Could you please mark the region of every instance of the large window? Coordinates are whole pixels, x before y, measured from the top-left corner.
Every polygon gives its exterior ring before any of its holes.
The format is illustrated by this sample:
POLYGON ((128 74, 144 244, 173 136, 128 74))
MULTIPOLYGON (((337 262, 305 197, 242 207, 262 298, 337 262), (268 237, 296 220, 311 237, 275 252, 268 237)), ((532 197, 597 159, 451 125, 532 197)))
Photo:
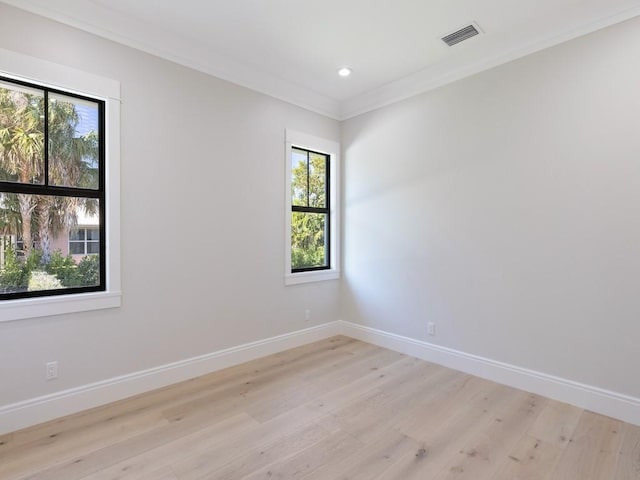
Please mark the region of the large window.
MULTIPOLYGON (((120 123, 120 85, 118 81, 0 48, 0 217, 0 322, 116 307, 120 306, 120 231, 119 227, 120 123), (69 251, 69 238, 74 228, 98 228, 98 253, 76 255, 69 251)), ((85 240, 85 250, 96 247, 85 240)))
POLYGON ((287 193, 286 272, 285 276, 287 284, 333 279, 338 278, 339 267, 338 242, 338 204, 339 144, 297 132, 286 130, 287 164, 287 193))
POLYGON ((0 300, 105 290, 104 220, 105 216, 104 135, 104 101, 82 96, 12 79, 0 77, 0 227, 2 235, 22 239, 22 245, 14 244, 5 249, 0 267, 0 300), (71 241, 66 249, 53 249, 59 237, 66 238, 74 231, 83 237, 82 252, 69 250, 71 241), (87 229, 76 229, 78 216, 94 215, 98 220, 98 226, 92 233, 92 244, 87 238, 87 229), (78 253, 95 253, 99 258, 75 260, 71 255, 78 253))
POLYGON ((2 94, 0 118, 0 258, 3 285, 0 289, 0 322, 116 307, 120 305, 120 82, 104 77, 0 48, 0 71, 2 94), (78 226, 99 227, 100 246, 98 255, 69 255, 69 231, 78 226))

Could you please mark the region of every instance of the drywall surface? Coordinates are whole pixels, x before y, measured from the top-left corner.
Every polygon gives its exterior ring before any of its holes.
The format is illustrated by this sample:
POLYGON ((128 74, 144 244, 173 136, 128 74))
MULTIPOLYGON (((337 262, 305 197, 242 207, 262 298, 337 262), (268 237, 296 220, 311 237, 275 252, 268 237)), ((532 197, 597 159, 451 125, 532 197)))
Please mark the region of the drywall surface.
POLYGON ((640 125, 640 19, 634 19, 343 123, 344 222, 342 319, 374 328, 640 398, 640 383, 635 371, 640 352, 640 125), (427 322, 435 322, 435 336, 427 336, 427 322))
POLYGON ((40 17, 0 4, 0 47, 117 80, 121 83, 121 170, 122 306, 117 309, 0 323, 0 406, 185 359, 337 320, 339 281, 284 287, 284 137, 286 127, 335 141, 339 140, 339 123, 311 112, 40 17), (60 378, 46 383, 44 363, 58 360, 60 378), (311 321, 304 321, 304 309, 312 310, 311 321))

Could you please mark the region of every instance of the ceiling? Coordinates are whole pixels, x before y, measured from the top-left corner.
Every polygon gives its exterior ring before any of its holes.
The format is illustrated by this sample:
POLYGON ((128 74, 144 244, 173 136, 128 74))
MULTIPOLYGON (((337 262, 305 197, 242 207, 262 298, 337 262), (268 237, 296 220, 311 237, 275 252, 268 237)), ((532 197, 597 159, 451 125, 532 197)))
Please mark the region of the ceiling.
POLYGON ((171 60, 338 119, 348 118, 621 21, 640 15, 640 0, 179 0, 2 0, 2 2, 36 13, 171 60), (439 38, 473 22, 481 28, 481 34, 453 47, 446 46, 439 38), (338 77, 337 70, 346 65, 354 71, 349 78, 338 77))

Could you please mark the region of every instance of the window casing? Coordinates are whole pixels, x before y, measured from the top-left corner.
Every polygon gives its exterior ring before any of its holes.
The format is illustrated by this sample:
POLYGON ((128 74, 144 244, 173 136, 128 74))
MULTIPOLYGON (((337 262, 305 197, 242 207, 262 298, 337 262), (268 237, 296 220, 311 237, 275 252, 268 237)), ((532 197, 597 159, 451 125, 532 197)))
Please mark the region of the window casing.
MULTIPOLYGON (((93 265, 99 261, 99 278, 92 285, 59 289, 37 292, 15 292, 0 299, 0 321, 7 321, 116 307, 120 306, 120 228, 119 224, 120 196, 119 180, 120 170, 120 85, 117 81, 0 48, 0 75, 7 84, 26 89, 46 90, 50 100, 88 105, 99 105, 101 126, 99 143, 101 151, 96 184, 70 182, 68 177, 51 175, 51 170, 61 168, 55 155, 41 172, 28 180, 3 177, 0 191, 5 195, 18 193, 51 200, 51 205, 56 206, 55 200, 71 199, 81 203, 92 202, 98 205, 94 212, 99 218, 101 255, 90 255, 93 265), (44 180, 48 168, 49 181, 44 180)), ((18 241, 24 246, 21 235, 6 235, 0 241, 0 246, 18 246, 18 241)), ((68 246, 67 232, 57 229, 61 242, 55 247, 65 251, 68 246)), ((40 234, 32 236, 35 244, 47 237, 40 234)), ((6 261, 5 249, 2 250, 2 261, 6 261)), ((47 149, 55 147, 47 144, 47 149)))
POLYGON ((287 213, 285 224, 285 285, 335 279, 339 278, 340 253, 339 248, 339 143, 287 129, 286 134, 286 204, 287 213))

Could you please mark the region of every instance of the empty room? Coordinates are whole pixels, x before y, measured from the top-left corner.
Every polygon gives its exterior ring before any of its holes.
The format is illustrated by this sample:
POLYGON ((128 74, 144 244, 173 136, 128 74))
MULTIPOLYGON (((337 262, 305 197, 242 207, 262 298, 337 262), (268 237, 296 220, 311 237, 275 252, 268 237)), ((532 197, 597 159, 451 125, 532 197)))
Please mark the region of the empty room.
POLYGON ((0 0, 0 480, 357 480, 640 480, 640 0, 228 0, 0 0))

